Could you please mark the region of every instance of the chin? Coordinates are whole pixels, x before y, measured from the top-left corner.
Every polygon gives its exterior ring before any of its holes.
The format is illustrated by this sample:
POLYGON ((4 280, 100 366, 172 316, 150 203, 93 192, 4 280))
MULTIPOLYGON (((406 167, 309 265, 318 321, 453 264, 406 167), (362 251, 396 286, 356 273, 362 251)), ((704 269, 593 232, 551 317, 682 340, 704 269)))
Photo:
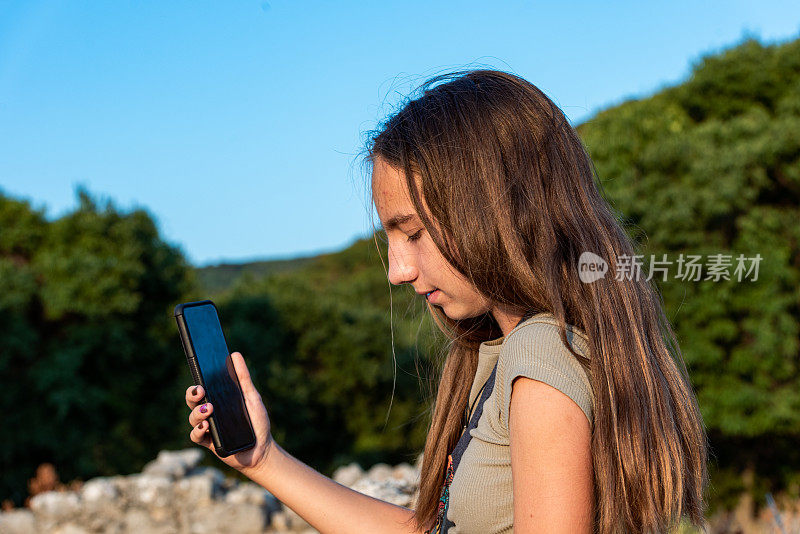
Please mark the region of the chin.
POLYGON ((486 310, 474 310, 466 309, 463 307, 455 307, 436 305, 436 307, 440 308, 447 317, 453 320, 463 320, 477 317, 486 313, 486 310))

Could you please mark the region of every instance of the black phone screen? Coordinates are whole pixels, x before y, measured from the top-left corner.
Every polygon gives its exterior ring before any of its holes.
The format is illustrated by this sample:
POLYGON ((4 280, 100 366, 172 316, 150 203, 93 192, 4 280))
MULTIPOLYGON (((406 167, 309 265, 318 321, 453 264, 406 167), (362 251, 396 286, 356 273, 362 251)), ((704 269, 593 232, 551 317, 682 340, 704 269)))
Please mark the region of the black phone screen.
POLYGON ((206 399, 213 404, 214 410, 213 415, 220 437, 224 442, 224 447, 229 450, 236 450, 253 443, 254 437, 236 375, 228 350, 215 307, 211 303, 195 306, 188 306, 183 309, 184 320, 206 390, 206 399))

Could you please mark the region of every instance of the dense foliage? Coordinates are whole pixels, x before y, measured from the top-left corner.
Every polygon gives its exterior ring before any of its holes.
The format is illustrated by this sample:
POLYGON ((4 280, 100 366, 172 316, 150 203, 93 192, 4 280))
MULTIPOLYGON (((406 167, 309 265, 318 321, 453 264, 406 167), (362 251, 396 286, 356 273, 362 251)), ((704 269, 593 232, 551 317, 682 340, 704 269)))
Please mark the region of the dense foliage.
POLYGON ((746 470, 763 475, 751 489, 761 498, 769 484, 798 491, 800 456, 795 445, 800 437, 800 151, 800 41, 768 46, 749 40, 721 54, 704 58, 687 82, 644 100, 628 102, 606 111, 579 127, 606 193, 630 224, 631 231, 642 243, 642 259, 679 260, 680 254, 701 256, 705 264, 715 254, 731 256, 730 280, 714 281, 705 270, 698 281, 676 279, 677 264, 670 265, 667 280, 656 276, 668 314, 674 323, 710 435, 717 466, 728 472, 717 472, 714 486, 718 496, 736 492, 741 479, 730 475, 746 470), (748 258, 760 256, 758 276, 741 280, 733 274, 739 253, 748 258))
POLYGON ((148 460, 162 447, 180 445, 185 438, 183 430, 175 422, 184 419, 179 391, 186 380, 185 363, 175 356, 174 336, 169 321, 172 306, 188 288, 190 271, 179 252, 161 241, 149 215, 142 211, 121 214, 110 204, 100 208, 86 193, 80 193, 80 205, 74 212, 50 222, 24 202, 0 196, 0 330, 3 336, 0 346, 0 408, 7 438, 0 452, 0 496, 21 503, 26 494, 26 482, 40 462, 53 462, 64 480, 91 475, 124 473, 148 460))
MULTIPOLYGON (((151 218, 141 210, 121 214, 111 203, 102 207, 83 192, 76 210, 53 221, 21 201, 0 196, 0 407, 10 439, 0 453, 0 498, 23 499, 26 481, 40 462, 53 461, 64 479, 135 471, 159 449, 190 446, 183 394, 190 380, 170 312, 177 302, 211 297, 216 299, 231 350, 242 351, 270 411, 276 438, 296 456, 324 471, 351 460, 363 462, 412 460, 422 447, 428 420, 429 381, 443 346, 418 297, 408 287, 390 289, 373 240, 362 240, 341 252, 288 264, 204 270, 197 283, 179 251, 160 240, 151 218), (230 288, 226 281, 238 270, 244 273, 230 288)), ((732 255, 731 280, 680 280, 673 262, 666 280, 656 281, 677 332, 712 440, 714 497, 719 503, 743 489, 741 471, 754 473, 753 493, 784 488, 798 492, 800 453, 793 445, 800 437, 800 83, 800 41, 766 47, 753 40, 699 62, 686 83, 605 111, 578 127, 595 163, 604 191, 641 245, 646 267, 651 254, 674 261, 681 255, 732 255), (757 279, 737 280, 733 271, 737 255, 762 256, 757 279)))

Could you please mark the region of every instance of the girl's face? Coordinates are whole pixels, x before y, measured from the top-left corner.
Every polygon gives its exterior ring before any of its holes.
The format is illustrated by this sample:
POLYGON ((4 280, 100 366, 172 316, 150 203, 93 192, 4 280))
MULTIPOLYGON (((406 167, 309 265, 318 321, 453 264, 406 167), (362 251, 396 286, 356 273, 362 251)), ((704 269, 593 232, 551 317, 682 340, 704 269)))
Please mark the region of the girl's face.
POLYGON ((490 301, 479 293, 474 286, 448 263, 438 249, 417 215, 407 189, 403 173, 386 163, 383 159, 375 157, 372 176, 373 201, 388 241, 388 279, 393 284, 410 283, 415 291, 432 304, 440 307, 449 318, 456 320, 477 316, 492 310, 490 301))

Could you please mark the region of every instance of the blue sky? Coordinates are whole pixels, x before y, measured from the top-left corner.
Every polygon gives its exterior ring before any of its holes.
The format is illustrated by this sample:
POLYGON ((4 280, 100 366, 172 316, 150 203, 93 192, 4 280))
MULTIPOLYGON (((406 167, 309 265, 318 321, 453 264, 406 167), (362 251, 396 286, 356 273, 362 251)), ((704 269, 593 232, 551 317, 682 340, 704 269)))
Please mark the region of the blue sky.
POLYGON ((79 183, 100 199, 112 199, 122 210, 142 206, 153 214, 166 241, 179 246, 194 264, 294 256, 339 249, 371 229, 363 172, 356 159, 364 136, 409 89, 430 75, 452 68, 479 66, 513 71, 537 85, 560 105, 574 125, 589 119, 594 112, 629 98, 645 96, 684 79, 700 56, 734 45, 750 35, 766 43, 800 37, 800 2, 694 2, 472 2, 364 2, 119 0, 112 2, 21 0, 0 0, 0 191, 27 200, 53 218, 76 206, 75 188, 79 183))

